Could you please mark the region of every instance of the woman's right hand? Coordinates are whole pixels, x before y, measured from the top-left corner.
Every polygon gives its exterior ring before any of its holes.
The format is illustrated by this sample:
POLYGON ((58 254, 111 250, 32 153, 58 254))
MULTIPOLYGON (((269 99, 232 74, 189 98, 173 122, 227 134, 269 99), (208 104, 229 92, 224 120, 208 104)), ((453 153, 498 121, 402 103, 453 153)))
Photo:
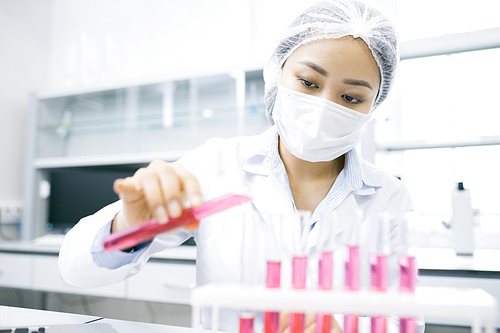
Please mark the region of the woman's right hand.
MULTIPOLYGON (((192 207, 200 206, 203 202, 198 182, 195 177, 186 170, 182 165, 174 163, 170 163, 157 159, 150 163, 147 167, 139 169, 132 177, 128 177, 124 179, 117 179, 114 183, 113 188, 123 202, 123 208, 115 217, 112 224, 111 232, 118 232, 129 228, 137 224, 155 217, 159 223, 164 223, 168 222, 168 216, 175 218, 180 216, 185 208, 184 203, 186 199, 192 207)), ((195 223, 186 227, 189 229, 193 229, 197 227, 199 223, 195 223)))

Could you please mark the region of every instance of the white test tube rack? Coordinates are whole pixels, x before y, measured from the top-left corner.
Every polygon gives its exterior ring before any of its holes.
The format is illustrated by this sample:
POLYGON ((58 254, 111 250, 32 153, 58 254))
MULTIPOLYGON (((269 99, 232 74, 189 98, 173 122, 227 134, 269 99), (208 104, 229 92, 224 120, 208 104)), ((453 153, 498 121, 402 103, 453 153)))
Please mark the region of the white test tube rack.
POLYGON ((194 289, 191 294, 192 316, 192 327, 201 330, 201 307, 212 309, 212 332, 219 332, 219 309, 223 308, 242 309, 249 309, 257 311, 301 312, 316 313, 335 313, 354 314, 366 316, 377 316, 392 315, 405 318, 422 316, 426 319, 466 320, 470 322, 473 333, 481 333, 484 326, 486 333, 496 332, 495 327, 498 314, 498 305, 495 298, 481 289, 464 289, 433 287, 417 287, 414 294, 408 294, 391 291, 385 293, 366 291, 341 291, 274 289, 267 289, 263 287, 247 287, 239 285, 215 284, 208 284, 194 289))

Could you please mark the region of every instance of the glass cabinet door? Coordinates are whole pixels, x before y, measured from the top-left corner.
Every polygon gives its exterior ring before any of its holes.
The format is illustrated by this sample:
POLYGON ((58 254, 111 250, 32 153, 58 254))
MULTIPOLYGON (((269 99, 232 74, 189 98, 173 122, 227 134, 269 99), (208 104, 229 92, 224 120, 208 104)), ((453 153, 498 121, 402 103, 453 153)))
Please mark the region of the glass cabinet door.
POLYGON ((261 71, 252 71, 239 76, 224 74, 207 77, 194 78, 73 95, 41 99, 40 103, 37 148, 37 158, 87 156, 114 154, 126 154, 174 151, 184 152, 192 149, 213 137, 229 138, 233 136, 258 134, 268 127, 263 100, 264 88, 261 71))

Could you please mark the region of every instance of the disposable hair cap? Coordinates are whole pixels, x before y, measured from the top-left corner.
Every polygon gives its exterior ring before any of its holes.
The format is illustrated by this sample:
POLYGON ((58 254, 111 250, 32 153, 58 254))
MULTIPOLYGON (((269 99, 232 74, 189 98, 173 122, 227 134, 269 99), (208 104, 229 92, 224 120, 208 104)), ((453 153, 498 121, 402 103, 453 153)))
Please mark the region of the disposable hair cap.
POLYGON ((385 100, 394 80, 397 64, 399 60, 397 33, 393 25, 379 11, 360 2, 348 0, 333 0, 318 3, 305 10, 301 15, 294 20, 281 39, 270 60, 264 69, 265 91, 266 115, 271 124, 275 124, 272 118, 272 111, 274 107, 283 64, 293 51, 302 45, 317 39, 330 38, 340 38, 344 36, 351 36, 362 39, 370 49, 378 65, 380 72, 381 82, 378 94, 373 106, 373 110, 385 100))

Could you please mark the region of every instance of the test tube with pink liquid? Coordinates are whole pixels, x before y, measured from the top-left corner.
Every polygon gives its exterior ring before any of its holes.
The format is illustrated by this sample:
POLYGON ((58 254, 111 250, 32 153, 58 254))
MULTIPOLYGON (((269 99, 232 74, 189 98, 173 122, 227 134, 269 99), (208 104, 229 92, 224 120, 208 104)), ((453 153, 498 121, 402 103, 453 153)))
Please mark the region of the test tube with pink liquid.
MULTIPOLYGON (((333 286, 333 260, 334 250, 339 246, 335 242, 335 237, 340 231, 338 227, 339 223, 338 218, 338 214, 334 211, 320 214, 317 226, 319 234, 318 249, 318 289, 323 290, 332 290, 333 286)), ((332 325, 332 314, 320 313, 316 315, 316 320, 315 333, 330 333, 332 325)))
MULTIPOLYGON (((242 285, 251 287, 258 285, 258 274, 259 270, 258 263, 258 257, 255 253, 255 244, 258 243, 259 231, 260 223, 259 219, 254 211, 250 210, 243 212, 241 227, 240 269, 238 282, 242 285)), ((255 312, 250 309, 239 309, 239 333, 254 333, 254 324, 255 312)))
MULTIPOLYGON (((265 233, 266 237, 266 255, 267 259, 266 272, 266 287, 273 289, 280 288, 281 272, 281 260, 282 256, 281 247, 281 239, 283 220, 283 214, 275 213, 269 215, 267 221, 265 233)), ((264 333, 279 333, 280 329, 279 312, 275 311, 266 311, 264 314, 264 333)))
MULTIPOLYGON (((344 243, 345 243, 344 253, 345 273, 344 289, 348 291, 358 291, 360 283, 360 230, 363 219, 363 215, 359 209, 346 216, 346 226, 344 243)), ((346 314, 344 318, 344 333, 358 333, 358 316, 353 314, 346 314)))
MULTIPOLYGON (((310 229, 309 221, 311 214, 309 211, 305 211, 299 210, 292 215, 291 219, 292 237, 292 252, 293 256, 292 267, 292 289, 305 289, 306 287, 308 250, 307 241, 310 229)), ((290 333, 303 333, 305 326, 305 313, 291 313, 289 319, 290 333)))
MULTIPOLYGON (((390 249, 389 244, 390 217, 388 212, 374 212, 367 215, 370 231, 370 251, 369 255, 370 273, 370 290, 377 292, 386 292, 388 287, 388 257, 390 249)), ((385 333, 387 330, 387 316, 371 317, 371 333, 385 333)))
MULTIPOLYGON (((418 274, 415 256, 415 243, 414 239, 415 213, 406 213, 399 221, 401 252, 398 259, 399 263, 400 282, 399 291, 402 293, 414 293, 417 281, 417 276, 418 274)), ((415 318, 400 318, 400 333, 417 333, 417 326, 415 318)))

